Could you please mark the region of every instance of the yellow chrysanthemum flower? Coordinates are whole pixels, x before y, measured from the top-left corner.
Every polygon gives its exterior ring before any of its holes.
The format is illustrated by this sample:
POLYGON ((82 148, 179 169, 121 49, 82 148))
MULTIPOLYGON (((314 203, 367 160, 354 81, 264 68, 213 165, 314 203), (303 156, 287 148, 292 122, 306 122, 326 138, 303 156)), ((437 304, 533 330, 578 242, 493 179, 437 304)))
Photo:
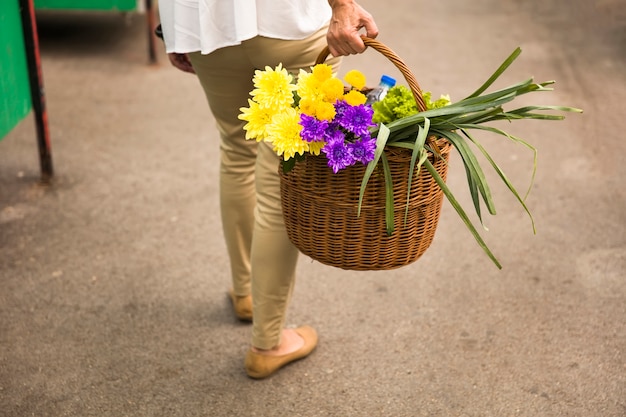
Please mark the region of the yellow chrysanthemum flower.
POLYGON ((350 90, 349 92, 344 95, 344 100, 349 104, 353 106, 357 106, 363 104, 365 104, 367 99, 365 95, 358 91, 354 90, 350 90))
POLYGON ((312 73, 308 72, 303 69, 300 69, 297 78, 296 84, 299 86, 309 82, 309 78, 313 77, 312 76, 312 73))
POLYGON ((349 70, 345 75, 344 80, 353 87, 358 90, 360 90, 364 88, 366 84, 366 78, 364 74, 357 70, 349 70))
POLYGON ((272 124, 268 128, 268 138, 272 141, 274 150, 278 155, 282 155, 285 161, 293 157, 297 154, 303 155, 308 149, 308 143, 301 138, 300 134, 302 127, 299 123, 299 115, 295 109, 290 108, 280 114, 276 114, 272 120, 272 124))
POLYGON ((317 102, 315 108, 315 117, 320 120, 332 121, 336 114, 335 108, 333 104, 325 102, 317 102))
POLYGON ((247 121, 243 128, 246 132, 245 139, 256 139, 257 141, 261 141, 265 139, 267 135, 267 126, 270 124, 273 117, 276 113, 273 108, 266 107, 262 107, 257 103, 249 99, 248 102, 250 107, 244 107, 240 108, 241 113, 237 116, 241 120, 247 121))
POLYGON ((302 113, 307 115, 310 116, 315 116, 316 112, 317 104, 316 105, 317 102, 308 98, 302 98, 299 103, 299 108, 302 113))
POLYGON ((316 141, 314 142, 308 142, 308 152, 314 155, 320 155, 322 149, 326 143, 327 142, 320 141, 316 141))
POLYGON ((322 83, 319 80, 312 76, 312 74, 301 70, 298 77, 297 86, 297 92, 301 99, 306 99, 315 101, 323 99, 323 94, 320 88, 322 83))
POLYGON ((325 81, 333 76, 332 68, 330 65, 326 64, 316 64, 312 69, 312 73, 314 77, 315 78, 321 82, 325 81))
POLYGON ((272 108, 281 109, 286 107, 290 107, 293 103, 293 92, 297 87, 292 83, 293 77, 280 64, 274 69, 267 66, 264 71, 256 70, 253 79, 255 88, 250 94, 259 105, 272 108))
POLYGON ((330 78, 322 83, 321 90, 324 95, 324 100, 331 103, 334 103, 343 96, 344 92, 344 86, 340 79, 334 78, 330 78))

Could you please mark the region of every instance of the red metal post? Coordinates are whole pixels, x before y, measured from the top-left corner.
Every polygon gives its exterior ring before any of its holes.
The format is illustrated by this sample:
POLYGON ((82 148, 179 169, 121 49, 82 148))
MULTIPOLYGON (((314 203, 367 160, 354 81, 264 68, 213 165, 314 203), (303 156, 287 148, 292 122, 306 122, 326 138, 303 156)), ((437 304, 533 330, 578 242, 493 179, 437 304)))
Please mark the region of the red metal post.
POLYGON ((19 0, 21 17, 28 70, 32 104, 34 111, 41 168, 41 177, 43 182, 49 182, 53 175, 53 169, 50 140, 43 82, 43 78, 39 48, 35 11, 33 0, 19 0))
POLYGON ((147 17, 148 37, 149 60, 151 64, 155 64, 157 62, 156 45, 156 37, 154 31, 157 25, 156 22, 156 13, 154 5, 152 0, 145 0, 146 12, 147 17))

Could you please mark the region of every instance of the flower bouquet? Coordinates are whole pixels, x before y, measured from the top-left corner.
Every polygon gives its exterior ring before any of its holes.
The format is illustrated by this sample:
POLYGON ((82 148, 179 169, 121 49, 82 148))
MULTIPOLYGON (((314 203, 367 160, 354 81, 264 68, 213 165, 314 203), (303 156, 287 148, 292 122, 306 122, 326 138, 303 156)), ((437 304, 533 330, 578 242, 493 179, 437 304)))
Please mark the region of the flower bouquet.
POLYGON ((533 220, 525 202, 487 151, 469 131, 476 130, 491 132, 527 146, 536 153, 535 148, 521 139, 486 124, 493 121, 527 119, 560 120, 564 116, 546 113, 550 111, 581 111, 575 108, 556 106, 530 106, 505 111, 502 106, 523 94, 538 91, 549 91, 552 81, 537 84, 531 79, 491 93, 483 94, 522 52, 518 47, 483 85, 467 98, 452 104, 445 95, 433 102, 429 92, 423 93, 411 72, 395 53, 378 41, 364 37, 364 43, 386 56, 403 74, 410 88, 395 86, 384 99, 371 107, 365 104, 365 77, 358 71, 349 71, 344 78, 349 86, 345 86, 324 62, 329 53, 327 47, 321 52, 311 72, 302 71, 295 78, 280 66, 256 72, 249 107, 242 108, 240 118, 245 121, 246 138, 270 142, 282 161, 280 169, 282 206, 289 238, 304 253, 325 264, 353 270, 384 270, 400 267, 414 262, 427 250, 433 239, 445 195, 476 240, 497 267, 501 265, 481 237, 476 228, 445 183, 451 149, 457 150, 465 167, 470 192, 478 218, 482 221, 481 199, 491 214, 495 214, 493 200, 483 171, 473 150, 477 147, 533 220))

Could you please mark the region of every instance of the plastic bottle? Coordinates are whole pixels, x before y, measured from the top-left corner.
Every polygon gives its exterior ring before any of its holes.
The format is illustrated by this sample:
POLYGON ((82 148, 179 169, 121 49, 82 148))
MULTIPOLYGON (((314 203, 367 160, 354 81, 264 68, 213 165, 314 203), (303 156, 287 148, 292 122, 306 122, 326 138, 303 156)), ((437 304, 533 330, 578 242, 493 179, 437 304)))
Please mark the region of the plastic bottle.
POLYGON ((382 100, 385 96, 390 88, 396 85, 396 80, 388 75, 382 75, 379 85, 375 88, 370 91, 367 95, 367 99, 366 104, 371 105, 375 102, 382 100))

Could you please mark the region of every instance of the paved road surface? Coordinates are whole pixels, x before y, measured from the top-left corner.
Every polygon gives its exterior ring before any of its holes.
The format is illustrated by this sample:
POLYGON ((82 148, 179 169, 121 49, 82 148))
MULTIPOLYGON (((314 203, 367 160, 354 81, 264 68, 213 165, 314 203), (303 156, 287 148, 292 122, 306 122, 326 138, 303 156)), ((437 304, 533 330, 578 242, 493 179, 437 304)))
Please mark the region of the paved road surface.
MULTIPOLYGON (((524 50, 501 84, 535 76, 538 81, 557 79, 556 91, 536 97, 535 102, 576 106, 586 111, 560 122, 529 122, 509 127, 538 148, 538 174, 528 202, 538 228, 535 236, 527 216, 502 186, 492 183, 499 215, 487 220, 486 240, 505 268, 495 269, 446 203, 434 245, 416 264, 391 272, 346 272, 303 259, 289 319, 292 324, 307 323, 317 327, 322 340, 315 354, 262 382, 249 380, 241 367, 250 329, 233 319, 227 297, 227 268, 217 210, 215 128, 195 79, 172 69, 161 52, 159 66, 147 66, 144 19, 106 15, 48 14, 40 16, 41 44, 56 176, 53 186, 40 187, 33 124, 29 117, 0 143, 0 416, 433 416, 618 417, 626 415, 626 239, 625 146, 626 14, 622 0, 433 1, 411 0, 362 2, 377 17, 383 41, 405 59, 425 90, 460 98, 478 86, 517 45, 524 50)), ((531 178, 532 152, 485 136, 484 141, 515 184, 523 191, 531 178)), ((347 59, 344 68, 362 68, 372 80, 394 68, 373 51, 347 59)), ((463 172, 456 157, 451 167, 449 182, 464 204, 468 203, 463 172)))

